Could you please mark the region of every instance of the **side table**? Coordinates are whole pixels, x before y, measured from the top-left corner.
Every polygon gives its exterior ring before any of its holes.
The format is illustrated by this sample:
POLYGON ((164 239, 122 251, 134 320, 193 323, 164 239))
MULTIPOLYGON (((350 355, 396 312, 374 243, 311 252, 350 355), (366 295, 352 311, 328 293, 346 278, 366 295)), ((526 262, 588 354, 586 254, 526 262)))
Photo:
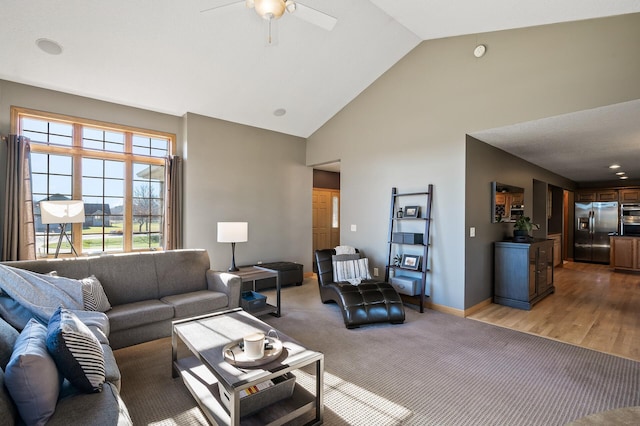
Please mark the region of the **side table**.
POLYGON ((277 317, 280 317, 281 311, 281 286, 278 271, 258 266, 252 266, 246 267, 239 268, 239 271, 233 272, 233 274, 239 276, 243 282, 253 282, 253 289, 255 292, 255 281, 257 280, 274 277, 276 280, 276 304, 275 306, 268 304, 262 309, 249 312, 255 316, 261 316, 267 314, 271 314, 277 317))

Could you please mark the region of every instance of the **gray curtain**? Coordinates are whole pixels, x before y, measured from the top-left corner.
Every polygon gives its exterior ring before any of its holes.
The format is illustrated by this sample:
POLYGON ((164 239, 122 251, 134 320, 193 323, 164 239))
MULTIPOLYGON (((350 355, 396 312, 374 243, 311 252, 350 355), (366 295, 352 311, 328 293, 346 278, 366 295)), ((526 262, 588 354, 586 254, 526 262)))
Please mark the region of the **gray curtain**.
POLYGON ((166 245, 165 249, 169 250, 174 249, 179 249, 183 247, 182 223, 182 159, 178 156, 167 157, 165 165, 166 181, 166 201, 167 205, 166 222, 166 245))
POLYGON ((35 243, 35 233, 32 194, 30 158, 30 139, 10 134, 7 140, 7 164, 5 205, 3 231, 2 261, 36 259, 35 243))

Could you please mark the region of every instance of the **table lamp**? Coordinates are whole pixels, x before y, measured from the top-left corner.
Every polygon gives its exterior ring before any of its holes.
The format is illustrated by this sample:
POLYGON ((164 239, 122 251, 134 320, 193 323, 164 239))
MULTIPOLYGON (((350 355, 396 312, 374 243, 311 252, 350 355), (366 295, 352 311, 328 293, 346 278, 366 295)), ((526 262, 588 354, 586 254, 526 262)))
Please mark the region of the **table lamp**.
POLYGON ((248 222, 217 222, 217 241, 223 243, 231 243, 232 251, 232 258, 231 265, 228 271, 233 272, 239 271, 235 263, 235 244, 238 242, 248 242, 248 222))
POLYGON ((41 220, 42 224, 59 224, 61 229, 55 254, 55 258, 58 257, 63 235, 70 244, 72 250, 77 258, 78 255, 66 231, 66 225, 69 223, 82 223, 85 221, 84 204, 83 200, 57 200, 55 201, 41 201, 40 206, 41 220))

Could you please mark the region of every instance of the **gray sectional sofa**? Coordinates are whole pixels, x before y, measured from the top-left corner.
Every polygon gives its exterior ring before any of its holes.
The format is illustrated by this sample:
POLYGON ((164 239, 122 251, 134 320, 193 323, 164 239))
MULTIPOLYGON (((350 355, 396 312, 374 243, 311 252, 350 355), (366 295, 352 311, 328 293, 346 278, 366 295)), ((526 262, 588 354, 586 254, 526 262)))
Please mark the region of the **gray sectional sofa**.
MULTIPOLYGON (((228 273, 211 271, 207 250, 190 249, 182 250, 119 254, 63 259, 47 259, 28 261, 3 262, 7 265, 47 275, 55 270, 58 276, 79 279, 94 275, 100 282, 112 308, 104 314, 98 313, 81 313, 80 318, 98 338, 103 347, 107 382, 102 392, 95 394, 77 394, 59 399, 54 416, 47 424, 74 424, 74 419, 78 419, 78 424, 131 424, 126 408, 119 396, 121 378, 112 350, 164 337, 171 336, 171 324, 173 320, 238 307, 240 299, 241 281, 239 277, 228 273)), ((0 325, 0 410, 17 416, 0 420, 0 424, 13 424, 18 422, 19 416, 2 382, 10 351, 20 330, 15 330, 15 318, 3 318, 0 325)), ((2 316, 12 315, 4 309, 2 316)))

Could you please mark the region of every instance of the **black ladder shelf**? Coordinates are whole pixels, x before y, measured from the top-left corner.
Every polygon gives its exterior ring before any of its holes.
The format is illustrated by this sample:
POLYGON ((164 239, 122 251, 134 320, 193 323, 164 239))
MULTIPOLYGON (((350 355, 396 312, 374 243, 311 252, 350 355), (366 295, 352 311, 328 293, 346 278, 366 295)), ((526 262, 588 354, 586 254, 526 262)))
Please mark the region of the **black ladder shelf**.
POLYGON ((420 313, 424 313, 425 298, 430 296, 427 292, 428 255, 429 249, 432 199, 433 191, 433 185, 429 184, 426 192, 398 193, 397 188, 392 188, 388 240, 388 259, 385 272, 385 281, 389 282, 390 278, 394 276, 399 272, 420 277, 420 290, 418 295, 410 295, 400 294, 405 303, 418 304, 420 313), (394 265, 393 257, 400 254, 401 246, 418 247, 421 253, 405 253, 411 256, 417 255, 421 256, 418 268, 413 268, 409 265, 394 265), (423 231, 421 240, 420 233, 407 233, 409 236, 407 241, 404 233, 400 232, 402 222, 413 230, 423 231), (401 217, 398 213, 401 208, 407 209, 407 207, 417 207, 417 212, 409 211, 409 216, 404 213, 401 217), (403 206, 399 205, 399 200, 402 198, 411 203, 403 206))

